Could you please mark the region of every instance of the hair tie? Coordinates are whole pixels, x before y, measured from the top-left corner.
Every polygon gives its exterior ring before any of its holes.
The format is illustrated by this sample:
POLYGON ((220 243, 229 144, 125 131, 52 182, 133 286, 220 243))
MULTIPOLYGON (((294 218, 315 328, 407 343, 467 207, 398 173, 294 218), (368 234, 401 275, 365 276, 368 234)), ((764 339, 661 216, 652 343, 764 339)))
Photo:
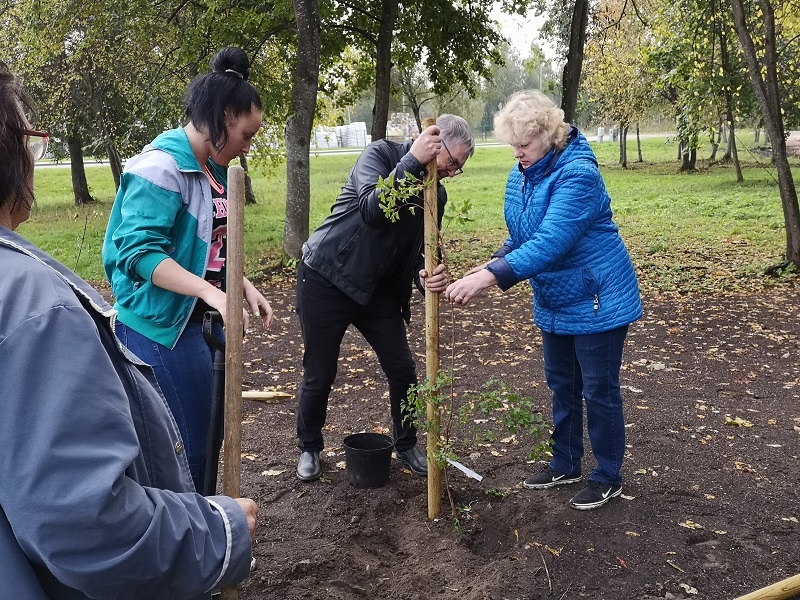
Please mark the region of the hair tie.
POLYGON ((243 74, 233 69, 227 69, 226 68, 225 73, 229 73, 233 74, 237 76, 241 79, 245 79, 244 78, 243 74))

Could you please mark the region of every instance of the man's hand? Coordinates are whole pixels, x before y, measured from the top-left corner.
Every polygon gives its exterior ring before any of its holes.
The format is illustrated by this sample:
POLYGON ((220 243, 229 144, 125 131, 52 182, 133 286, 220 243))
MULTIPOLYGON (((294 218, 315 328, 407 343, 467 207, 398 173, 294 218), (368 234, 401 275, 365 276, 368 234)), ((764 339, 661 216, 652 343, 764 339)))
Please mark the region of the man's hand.
POLYGON ((432 125, 424 130, 413 143, 410 152, 422 165, 426 165, 437 157, 442 148, 442 143, 440 135, 440 130, 438 126, 432 125))
POLYGON ((435 293, 442 293, 447 287, 449 280, 444 264, 442 263, 435 268, 432 275, 428 276, 427 271, 423 269, 419 273, 420 281, 422 281, 426 289, 435 293))

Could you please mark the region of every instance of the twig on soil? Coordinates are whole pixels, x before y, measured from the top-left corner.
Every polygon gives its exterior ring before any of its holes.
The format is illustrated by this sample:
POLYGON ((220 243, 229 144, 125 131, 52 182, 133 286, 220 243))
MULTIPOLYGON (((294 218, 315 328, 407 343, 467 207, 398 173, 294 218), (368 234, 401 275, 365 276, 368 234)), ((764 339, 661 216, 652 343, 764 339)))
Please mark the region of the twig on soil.
POLYGON ((330 583, 340 586, 362 595, 367 593, 367 589, 363 587, 340 580, 333 579, 330 583))
POLYGON ((545 572, 547 576, 550 593, 552 593, 552 584, 549 573, 543 553, 542 553, 540 548, 537 545, 537 549, 543 562, 545 572))
POLYGON ((567 587, 564 593, 560 596, 559 600, 563 600, 571 588, 572 582, 570 582, 567 587))

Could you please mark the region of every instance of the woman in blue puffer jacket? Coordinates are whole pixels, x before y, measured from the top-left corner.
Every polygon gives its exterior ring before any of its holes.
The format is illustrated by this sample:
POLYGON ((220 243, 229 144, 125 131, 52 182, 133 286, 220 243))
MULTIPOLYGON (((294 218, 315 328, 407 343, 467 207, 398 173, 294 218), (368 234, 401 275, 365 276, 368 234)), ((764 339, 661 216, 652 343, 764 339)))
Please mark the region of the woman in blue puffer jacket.
POLYGON ((592 470, 586 486, 570 500, 570 506, 583 511, 601 506, 622 492, 621 468, 625 450, 625 428, 619 378, 624 344, 629 325, 641 317, 642 308, 634 266, 612 218, 610 199, 599 171, 596 158, 583 134, 563 121, 563 112, 540 91, 522 91, 514 95, 495 119, 495 138, 512 145, 518 164, 511 170, 506 187, 504 211, 509 236, 490 262, 473 269, 446 289, 445 297, 462 306, 494 284, 504 291, 527 278, 533 289, 534 322, 541 329, 546 380, 553 394, 552 458, 549 465, 523 482, 526 488, 541 489, 580 481, 583 452, 583 404, 585 398, 588 434, 597 466, 592 470))

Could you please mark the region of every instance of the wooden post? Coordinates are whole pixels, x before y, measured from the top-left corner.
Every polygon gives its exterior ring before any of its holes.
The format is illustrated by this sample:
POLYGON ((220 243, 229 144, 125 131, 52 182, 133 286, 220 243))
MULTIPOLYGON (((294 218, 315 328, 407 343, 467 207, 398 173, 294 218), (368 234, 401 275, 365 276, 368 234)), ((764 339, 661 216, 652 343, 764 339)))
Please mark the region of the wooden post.
MULTIPOLYGON (((435 158, 427 164, 427 172, 424 178, 424 247, 425 269, 429 275, 439 264, 438 251, 438 175, 437 162, 435 158)), ((427 436, 428 480, 428 518, 432 520, 439 517, 441 508, 441 475, 438 463, 433 459, 439 448, 439 434, 440 414, 437 406, 429 400, 427 406, 428 431, 427 436)), ((425 295, 426 372, 429 383, 434 384, 437 380, 439 368, 439 294, 426 290, 425 295)), ((427 118, 422 122, 425 128, 435 124, 435 118, 427 118)))
POLYGON ((785 600, 794 597, 800 593, 800 574, 798 574, 771 585, 752 592, 738 598, 736 600, 785 600))
MULTIPOLYGON (((228 168, 228 200, 226 266, 225 380, 224 401, 223 494, 235 498, 241 497, 241 432, 242 410, 243 302, 243 260, 244 256, 243 231, 243 224, 245 193, 245 173, 241 166, 236 165, 228 168)), ((238 600, 238 587, 234 585, 223 589, 221 593, 221 600, 238 600)))

